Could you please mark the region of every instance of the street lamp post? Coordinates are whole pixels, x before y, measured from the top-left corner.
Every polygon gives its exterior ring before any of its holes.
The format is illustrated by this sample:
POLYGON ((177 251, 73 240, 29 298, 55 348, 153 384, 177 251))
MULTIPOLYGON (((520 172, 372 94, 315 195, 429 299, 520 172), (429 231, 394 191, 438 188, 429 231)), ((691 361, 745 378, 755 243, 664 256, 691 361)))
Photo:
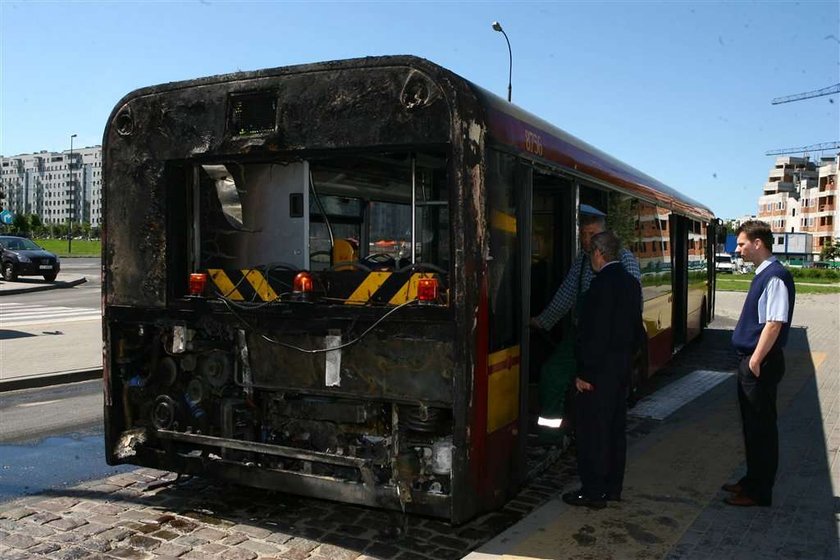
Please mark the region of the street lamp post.
POLYGON ((506 40, 508 48, 509 54, 509 71, 508 94, 508 101, 511 102, 512 84, 512 53, 510 43, 508 37, 503 29, 501 25, 497 20, 492 23, 492 28, 496 31, 502 33, 506 40))
POLYGON ((70 148, 68 169, 69 171, 69 184, 71 189, 69 201, 68 224, 68 254, 70 254, 72 250, 72 225, 74 204, 75 192, 75 188, 73 182, 73 139, 78 135, 73 133, 70 137, 70 148))

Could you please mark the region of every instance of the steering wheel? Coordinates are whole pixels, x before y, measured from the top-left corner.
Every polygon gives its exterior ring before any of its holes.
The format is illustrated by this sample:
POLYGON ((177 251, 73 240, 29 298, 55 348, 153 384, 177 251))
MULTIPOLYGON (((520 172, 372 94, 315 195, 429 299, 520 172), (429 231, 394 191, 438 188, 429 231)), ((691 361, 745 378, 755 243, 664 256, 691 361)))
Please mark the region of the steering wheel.
POLYGON ((325 250, 321 251, 317 251, 310 254, 310 260, 313 260, 314 257, 327 257, 326 261, 321 261, 316 258, 316 262, 329 262, 332 256, 331 251, 325 250))
POLYGON ((396 264, 393 257, 385 253, 373 253, 361 259, 361 263, 372 268, 376 268, 387 267, 394 268, 396 264))

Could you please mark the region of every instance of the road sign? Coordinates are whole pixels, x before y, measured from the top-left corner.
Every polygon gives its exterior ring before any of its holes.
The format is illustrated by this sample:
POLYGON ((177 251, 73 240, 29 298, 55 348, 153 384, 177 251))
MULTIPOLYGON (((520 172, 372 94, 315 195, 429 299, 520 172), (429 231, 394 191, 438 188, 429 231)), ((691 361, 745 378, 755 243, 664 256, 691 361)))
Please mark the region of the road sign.
POLYGON ((9 225, 13 223, 14 215, 11 211, 7 210, 3 210, 0 214, 0 222, 5 225, 9 225))

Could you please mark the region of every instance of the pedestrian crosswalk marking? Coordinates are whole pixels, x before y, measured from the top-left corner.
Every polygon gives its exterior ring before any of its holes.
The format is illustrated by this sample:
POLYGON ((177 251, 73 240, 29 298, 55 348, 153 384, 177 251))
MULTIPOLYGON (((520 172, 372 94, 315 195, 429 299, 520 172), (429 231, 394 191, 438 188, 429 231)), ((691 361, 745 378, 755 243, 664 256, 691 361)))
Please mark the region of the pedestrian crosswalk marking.
POLYGON ((691 373, 648 396, 643 398, 627 413, 632 416, 662 420, 686 404, 697 398, 733 375, 731 372, 706 370, 697 370, 691 373))
POLYGON ((101 310, 90 308, 76 308, 60 306, 33 305, 17 303, 2 303, 0 307, 0 328, 5 328, 41 324, 48 324, 95 320, 101 318, 101 310))

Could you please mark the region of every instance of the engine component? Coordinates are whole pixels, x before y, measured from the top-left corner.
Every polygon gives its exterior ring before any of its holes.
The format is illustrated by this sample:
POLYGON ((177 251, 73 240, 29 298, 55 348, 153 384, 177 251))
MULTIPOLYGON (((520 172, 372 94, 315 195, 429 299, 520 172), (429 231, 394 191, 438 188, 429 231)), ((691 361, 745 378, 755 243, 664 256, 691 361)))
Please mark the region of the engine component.
POLYGON ((205 392, 204 387, 201 381, 197 378, 193 378, 187 385, 186 393, 187 399, 193 403, 197 404, 201 402, 204 397, 205 392))
POLYGON ((453 446, 452 439, 448 437, 435 441, 432 446, 431 469, 433 473, 440 475, 447 475, 451 474, 452 468, 452 456, 453 446))
POLYGON ((306 397, 298 399, 276 399, 271 402, 271 413, 284 417, 315 420, 323 420, 341 423, 356 424, 363 424, 380 416, 380 407, 370 402, 365 402, 313 397, 306 397))
POLYGON ((191 371, 195 370, 197 363, 197 358, 195 354, 184 354, 181 359, 180 365, 182 370, 187 371, 191 371))
POLYGON ((216 389, 220 389, 225 386, 229 382, 231 375, 231 360, 228 354, 219 350, 214 350, 201 355, 198 360, 198 372, 206 381, 210 386, 216 389))
POLYGON ((178 371, 178 367, 174 359, 170 357, 165 357, 160 362, 158 369, 158 374, 161 385, 170 386, 174 384, 177 378, 178 371))
POLYGON ((176 325, 172 327, 172 332, 170 352, 173 354, 179 354, 186 351, 189 335, 188 329, 183 325, 176 325))
POLYGON ((451 419, 451 411, 447 409, 427 407, 426 405, 415 406, 400 405, 399 409, 399 413, 401 428, 414 432, 429 433, 444 431, 451 419))
POLYGON ((158 429, 169 429, 175 422, 177 415, 177 405, 173 399, 167 395, 161 395, 156 398, 151 414, 151 421, 154 427, 158 429))

